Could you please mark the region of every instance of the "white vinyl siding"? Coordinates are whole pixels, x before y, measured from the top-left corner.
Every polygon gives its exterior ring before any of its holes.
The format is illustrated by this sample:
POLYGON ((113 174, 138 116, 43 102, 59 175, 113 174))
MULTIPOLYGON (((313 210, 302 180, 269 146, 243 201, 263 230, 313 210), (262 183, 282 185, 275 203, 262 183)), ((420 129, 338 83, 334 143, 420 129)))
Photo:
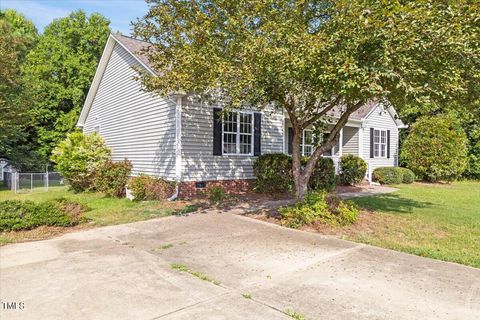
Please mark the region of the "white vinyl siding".
MULTIPOLYGON (((238 154, 213 156, 213 108, 216 107, 205 103, 188 101, 188 99, 184 99, 182 111, 182 181, 201 181, 242 179, 254 179, 253 162, 256 157, 248 155, 238 154)), ((283 149, 283 113, 279 110, 269 110, 262 113, 261 136, 261 153, 280 153, 283 149)))
POLYGON ((363 158, 372 166, 372 170, 378 167, 389 167, 397 165, 398 153, 398 129, 395 122, 389 113, 383 110, 382 106, 377 106, 371 113, 366 120, 366 125, 363 129, 363 158), (370 158, 370 128, 377 130, 390 130, 390 157, 389 159, 385 153, 385 157, 380 157, 370 158))
POLYGON ((359 155, 359 148, 358 150, 359 143, 358 138, 359 140, 359 136, 358 132, 362 129, 355 127, 349 127, 347 126, 343 128, 343 143, 342 152, 345 156, 345 154, 359 155))
POLYGON ((99 132, 112 151, 112 160, 117 161, 127 158, 133 165, 132 175, 137 175, 141 173, 162 177, 169 180, 175 180, 175 104, 168 100, 157 97, 143 91, 139 82, 133 79, 138 74, 131 67, 141 68, 140 64, 120 45, 115 45, 97 91, 83 129, 85 133, 99 132))

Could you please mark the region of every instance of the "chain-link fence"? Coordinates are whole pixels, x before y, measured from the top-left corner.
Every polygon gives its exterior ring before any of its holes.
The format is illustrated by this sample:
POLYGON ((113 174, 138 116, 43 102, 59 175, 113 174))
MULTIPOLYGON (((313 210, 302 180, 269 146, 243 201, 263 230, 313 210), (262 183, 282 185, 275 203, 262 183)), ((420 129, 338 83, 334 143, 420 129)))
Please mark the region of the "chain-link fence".
POLYGON ((42 190, 47 191, 50 187, 63 186, 64 182, 62 177, 59 172, 36 173, 16 172, 12 172, 5 177, 5 181, 7 185, 7 187, 16 193, 25 193, 42 190))

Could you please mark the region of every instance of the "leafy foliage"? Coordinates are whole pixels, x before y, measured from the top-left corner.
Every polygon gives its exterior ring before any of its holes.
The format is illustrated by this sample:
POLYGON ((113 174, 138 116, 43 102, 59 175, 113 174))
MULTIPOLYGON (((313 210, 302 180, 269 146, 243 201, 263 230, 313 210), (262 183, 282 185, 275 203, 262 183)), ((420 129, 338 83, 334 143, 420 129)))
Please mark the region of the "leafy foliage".
POLYGON ((452 118, 444 116, 434 116, 432 117, 422 117, 411 127, 411 131, 404 143, 401 156, 406 163, 408 168, 412 170, 418 178, 433 182, 442 180, 449 181, 457 179, 465 170, 467 166, 467 139, 464 132, 452 118))
POLYGON ((170 182, 163 180, 163 179, 145 175, 139 175, 130 179, 128 183, 128 187, 132 192, 135 201, 154 200, 163 200, 168 198, 172 196, 174 192, 175 187, 175 183, 170 182))
POLYGON ((22 15, 13 10, 0 10, 0 115, 0 157, 5 157, 9 159, 11 164, 18 166, 17 159, 28 157, 28 152, 24 153, 22 148, 18 149, 19 145, 25 144, 27 136, 25 130, 29 120, 26 114, 29 103, 28 95, 25 93, 26 83, 23 78, 22 66, 26 53, 34 44, 37 36, 37 32, 32 22, 28 20, 22 15))
POLYGON ((207 189, 207 195, 209 200, 211 204, 220 204, 230 197, 229 196, 229 195, 222 186, 212 186, 207 189))
POLYGON ((382 184, 399 184, 403 182, 408 183, 412 183, 416 177, 411 170, 405 168, 395 167, 378 167, 373 172, 373 180, 378 182, 382 184))
MULTIPOLYGON (((310 190, 322 190, 329 191, 333 190, 336 184, 337 180, 334 163, 331 158, 326 158, 322 157, 318 161, 314 170, 310 178, 309 185, 310 190)), ((304 165, 308 162, 309 158, 306 157, 301 160, 304 165)))
POLYGON ((31 136, 35 140, 40 153, 44 158, 48 158, 52 150, 59 141, 63 140, 68 132, 72 131, 89 88, 98 62, 109 34, 109 21, 97 12, 88 16, 81 10, 72 13, 67 17, 57 19, 45 27, 44 31, 38 40, 38 44, 28 53, 25 64, 25 77, 31 88, 29 95, 33 102, 31 113, 36 130, 31 136))
POLYGON ((95 181, 95 189, 104 193, 109 196, 120 198, 125 196, 125 191, 128 180, 131 173, 132 168, 132 164, 129 160, 125 159, 124 161, 115 162, 109 161, 99 168, 98 172, 96 172, 95 181))
POLYGON ((293 228, 298 228, 304 225, 313 223, 314 222, 326 223, 332 225, 346 225, 354 223, 356 221, 358 214, 357 208, 350 203, 328 195, 325 191, 315 191, 307 194, 307 195, 302 202, 298 202, 293 206, 280 208, 279 212, 282 218, 282 223, 287 226, 293 228))
POLYGON ((36 203, 31 201, 27 201, 9 200, 0 202, 0 231, 11 231, 32 229, 43 225, 50 226, 62 226, 66 227, 75 225, 85 220, 82 215, 85 210, 84 206, 71 200, 61 199, 56 199, 40 203, 36 203))
MULTIPOLYGON (((433 105, 445 105, 452 101, 467 101, 479 98, 478 77, 480 53, 478 42, 480 8, 468 1, 377 1, 369 0, 309 1, 271 0, 247 1, 197 0, 193 1, 151 0, 149 12, 135 23, 134 30, 137 36, 154 44, 148 52, 150 62, 163 77, 153 77, 145 73, 142 80, 147 89, 163 94, 180 91, 196 93, 209 100, 227 100, 231 106, 253 105, 263 108, 273 105, 282 108, 288 113, 293 129, 293 169, 297 198, 301 199, 307 191, 308 181, 321 155, 333 146, 350 115, 368 101, 388 101, 400 110, 418 102, 433 105), (308 164, 302 167, 299 144, 302 130, 316 122, 328 122, 327 113, 340 105, 340 117, 324 141, 318 145, 308 164)), ((468 104, 457 104, 462 110, 468 104)))
POLYGON ((349 185, 354 185, 358 184, 363 181, 365 177, 367 169, 367 164, 362 158, 349 154, 341 157, 339 165, 340 165, 340 172, 339 176, 341 183, 349 185))
POLYGON ((96 133, 85 135, 78 131, 67 135, 65 140, 61 141, 53 151, 52 161, 56 163, 56 169, 61 172, 64 178, 67 179, 72 189, 77 192, 88 190, 93 187, 95 174, 110 158, 110 151, 101 137, 96 133))
POLYGON ((256 179, 254 183, 254 190, 261 192, 268 192, 270 193, 291 191, 293 182, 292 167, 292 161, 290 156, 280 153, 273 153, 271 154, 264 154, 260 156, 254 161, 253 168, 256 179))

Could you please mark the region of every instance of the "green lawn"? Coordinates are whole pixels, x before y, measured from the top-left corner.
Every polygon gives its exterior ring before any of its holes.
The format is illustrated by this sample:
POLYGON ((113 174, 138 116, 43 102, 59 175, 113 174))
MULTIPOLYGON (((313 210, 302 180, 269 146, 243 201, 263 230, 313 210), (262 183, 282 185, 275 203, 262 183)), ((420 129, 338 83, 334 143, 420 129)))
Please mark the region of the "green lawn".
POLYGON ((351 240, 447 261, 460 263, 480 268, 480 182, 459 182, 448 185, 418 184, 397 186, 400 190, 395 193, 356 199, 352 200, 361 207, 374 211, 375 217, 369 225, 368 232, 360 229, 346 236, 351 240))
MULTIPOLYGON (((32 193, 16 194, 9 190, 0 190, 0 201, 9 200, 29 200, 37 202, 63 197, 77 201, 87 206, 87 210, 84 215, 91 220, 90 225, 100 226, 126 223, 171 215, 187 206, 188 204, 180 201, 172 202, 147 201, 143 202, 134 202, 124 198, 120 199, 106 197, 102 194, 98 193, 80 193, 76 194, 70 191, 65 187, 53 187, 47 192, 40 190, 32 193)), ((50 232, 45 232, 45 228, 38 228, 38 230, 19 232, 7 232, 0 234, 0 244, 43 238, 50 236, 50 232)))

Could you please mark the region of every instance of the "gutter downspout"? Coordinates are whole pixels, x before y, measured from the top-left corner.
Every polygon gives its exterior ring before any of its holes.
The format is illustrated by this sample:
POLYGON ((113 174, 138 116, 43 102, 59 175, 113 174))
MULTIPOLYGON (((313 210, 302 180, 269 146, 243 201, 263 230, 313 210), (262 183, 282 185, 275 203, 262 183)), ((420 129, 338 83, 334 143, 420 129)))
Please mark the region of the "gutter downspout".
POLYGON ((172 97, 176 98, 175 115, 175 138, 176 136, 175 144, 175 179, 176 183, 175 192, 168 200, 173 201, 177 199, 179 195, 179 185, 181 181, 182 172, 182 143, 181 139, 182 129, 182 122, 181 124, 182 116, 182 98, 186 95, 182 94, 176 94, 172 97))

